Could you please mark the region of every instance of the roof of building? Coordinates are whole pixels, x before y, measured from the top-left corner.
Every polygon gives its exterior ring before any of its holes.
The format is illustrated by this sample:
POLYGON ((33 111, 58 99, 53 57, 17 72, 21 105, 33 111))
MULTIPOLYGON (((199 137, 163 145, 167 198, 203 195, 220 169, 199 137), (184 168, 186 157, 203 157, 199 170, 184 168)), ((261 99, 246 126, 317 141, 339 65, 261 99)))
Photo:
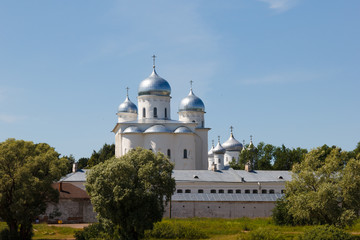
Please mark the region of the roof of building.
POLYGON ((180 193, 175 193, 171 198, 172 201, 195 201, 216 202, 226 201, 247 202, 275 202, 275 201, 283 196, 283 194, 218 194, 220 193, 214 194, 194 194, 184 193, 178 194, 180 193))
POLYGON ((156 73, 155 69, 154 67, 153 71, 150 76, 143 80, 140 84, 138 90, 138 94, 139 96, 144 95, 149 95, 166 96, 170 96, 171 90, 171 88, 169 84, 166 80, 162 78, 156 73))
POLYGON ((188 95, 189 96, 187 96, 181 100, 179 107, 179 111, 195 111, 204 112, 205 110, 205 106, 202 100, 193 93, 192 89, 191 89, 188 95))
MULTIPOLYGON (((172 175, 176 181, 181 182, 282 182, 291 180, 291 171, 281 171, 261 170, 248 172, 244 170, 234 170, 230 168, 229 170, 218 171, 202 170, 174 170, 172 175)), ((67 182, 86 182, 86 173, 90 169, 81 169, 74 173, 69 174, 60 179, 60 181, 67 182)))
POLYGON ((127 95, 126 98, 124 102, 119 105, 118 109, 118 113, 122 112, 133 113, 137 113, 137 106, 132 102, 131 101, 127 95))

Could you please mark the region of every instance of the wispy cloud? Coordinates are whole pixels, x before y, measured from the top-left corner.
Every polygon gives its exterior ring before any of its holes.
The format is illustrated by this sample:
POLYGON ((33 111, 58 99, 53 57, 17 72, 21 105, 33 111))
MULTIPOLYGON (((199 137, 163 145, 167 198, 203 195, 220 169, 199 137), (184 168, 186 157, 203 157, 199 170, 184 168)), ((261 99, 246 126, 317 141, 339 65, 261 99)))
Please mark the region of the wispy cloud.
POLYGON ((244 85, 271 84, 284 84, 309 81, 314 81, 318 79, 322 79, 325 75, 321 73, 313 73, 299 72, 297 71, 295 72, 279 73, 271 74, 263 76, 253 77, 241 79, 239 81, 240 84, 244 85))
POLYGON ((279 12, 284 12, 292 8, 297 4, 298 0, 259 0, 259 1, 267 3, 269 6, 269 8, 275 11, 281 13, 279 12))

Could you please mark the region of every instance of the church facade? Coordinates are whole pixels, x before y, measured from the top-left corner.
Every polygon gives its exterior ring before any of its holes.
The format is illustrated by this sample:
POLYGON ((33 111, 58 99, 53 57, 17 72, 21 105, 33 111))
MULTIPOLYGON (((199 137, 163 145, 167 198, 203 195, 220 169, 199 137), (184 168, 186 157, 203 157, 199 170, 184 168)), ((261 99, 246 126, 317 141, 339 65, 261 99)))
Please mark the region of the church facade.
POLYGON ((172 120, 170 116, 171 110, 171 88, 168 82, 157 74, 154 63, 152 74, 140 83, 138 90, 138 107, 129 99, 128 92, 124 102, 119 105, 117 113, 118 119, 117 123, 112 131, 115 133, 115 156, 120 157, 125 154, 130 150, 137 147, 141 147, 157 152, 161 152, 175 163, 175 169, 180 170, 204 170, 208 169, 208 132, 210 128, 205 127, 205 106, 202 100, 193 93, 192 86, 189 93, 180 103, 178 111, 179 116, 178 120, 172 120))

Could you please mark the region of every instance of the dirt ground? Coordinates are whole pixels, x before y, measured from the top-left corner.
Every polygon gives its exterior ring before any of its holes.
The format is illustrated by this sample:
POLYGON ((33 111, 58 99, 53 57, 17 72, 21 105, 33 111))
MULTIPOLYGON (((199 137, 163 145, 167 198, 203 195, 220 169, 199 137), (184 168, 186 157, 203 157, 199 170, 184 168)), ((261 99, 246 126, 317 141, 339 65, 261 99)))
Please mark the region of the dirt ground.
POLYGON ((82 223, 80 224, 48 224, 48 226, 63 227, 69 227, 79 229, 83 229, 83 228, 88 226, 90 224, 88 223, 82 223))

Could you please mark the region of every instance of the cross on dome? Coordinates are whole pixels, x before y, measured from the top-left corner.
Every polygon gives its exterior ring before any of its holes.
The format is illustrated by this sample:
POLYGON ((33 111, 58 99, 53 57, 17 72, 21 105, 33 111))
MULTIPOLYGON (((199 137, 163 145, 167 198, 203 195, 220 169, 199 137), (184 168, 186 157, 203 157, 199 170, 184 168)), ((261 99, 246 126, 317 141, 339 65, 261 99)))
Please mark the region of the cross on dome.
POLYGON ((126 93, 127 98, 128 96, 129 87, 126 87, 127 95, 126 93))
POLYGON ((156 56, 155 54, 152 56, 153 60, 153 67, 155 70, 155 60, 156 56))
POLYGON ((194 81, 190 80, 190 85, 192 91, 192 86, 193 82, 194 81))

